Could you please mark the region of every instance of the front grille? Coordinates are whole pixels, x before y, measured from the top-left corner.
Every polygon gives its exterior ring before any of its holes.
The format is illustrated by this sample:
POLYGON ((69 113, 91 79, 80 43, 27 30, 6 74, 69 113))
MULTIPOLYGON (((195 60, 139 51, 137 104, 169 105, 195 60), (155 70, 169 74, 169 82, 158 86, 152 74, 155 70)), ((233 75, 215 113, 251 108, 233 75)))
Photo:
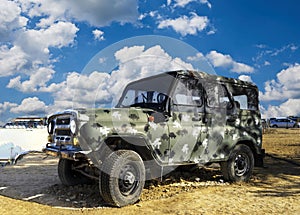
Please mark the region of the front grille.
POLYGON ((60 118, 56 119, 56 125, 69 125, 70 123, 70 118, 60 118))
POLYGON ((56 130, 56 135, 63 136, 71 136, 71 134, 70 130, 56 130))
POLYGON ((54 116, 52 117, 51 121, 53 128, 53 134, 52 138, 53 142, 56 146, 62 146, 72 145, 75 134, 72 133, 70 129, 70 127, 71 119, 72 119, 76 120, 75 116, 71 114, 59 114, 61 115, 54 116))

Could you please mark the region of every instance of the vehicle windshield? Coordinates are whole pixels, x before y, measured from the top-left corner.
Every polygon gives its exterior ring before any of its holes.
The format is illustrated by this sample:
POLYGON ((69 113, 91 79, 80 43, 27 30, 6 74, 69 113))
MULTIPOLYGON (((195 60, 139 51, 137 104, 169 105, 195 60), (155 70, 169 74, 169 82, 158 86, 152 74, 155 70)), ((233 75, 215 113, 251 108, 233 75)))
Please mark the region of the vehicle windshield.
POLYGON ((122 96, 117 106, 115 107, 136 107, 147 108, 162 111, 166 110, 166 107, 169 96, 170 89, 174 80, 173 76, 166 74, 160 75, 155 77, 147 78, 130 84, 126 87, 122 96))

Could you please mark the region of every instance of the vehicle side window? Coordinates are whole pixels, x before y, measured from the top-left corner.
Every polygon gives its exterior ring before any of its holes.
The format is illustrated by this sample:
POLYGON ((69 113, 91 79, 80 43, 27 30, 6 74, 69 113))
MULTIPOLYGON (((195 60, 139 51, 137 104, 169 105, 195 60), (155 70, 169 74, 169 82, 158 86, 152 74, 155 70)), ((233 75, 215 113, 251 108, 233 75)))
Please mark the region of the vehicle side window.
POLYGON ((125 106, 129 106, 134 103, 135 97, 136 94, 134 90, 128 90, 127 93, 124 98, 123 101, 122 105, 125 106))
POLYGON ((246 95, 240 95, 236 96, 233 96, 234 100, 234 101, 238 102, 240 110, 241 109, 248 109, 248 99, 246 95))
POLYGON ((187 111, 193 107, 201 107, 203 104, 203 94, 202 85, 191 82, 188 81, 190 80, 180 80, 177 85, 174 92, 173 97, 173 102, 177 109, 183 111, 187 111))
POLYGON ((218 108, 230 108, 231 106, 230 100, 226 88, 223 84, 217 83, 207 83, 206 82, 205 87, 207 98, 207 104, 209 107, 218 108))
POLYGON ((249 110, 258 110, 258 95, 257 91, 253 88, 246 88, 242 86, 237 85, 233 85, 232 88, 232 94, 234 101, 239 103, 240 109, 249 110))
POLYGON ((135 104, 144 103, 157 104, 161 104, 165 101, 167 97, 165 94, 157 92, 158 91, 152 91, 134 90, 128 90, 125 96, 124 97, 122 104, 124 106, 129 106, 135 104))

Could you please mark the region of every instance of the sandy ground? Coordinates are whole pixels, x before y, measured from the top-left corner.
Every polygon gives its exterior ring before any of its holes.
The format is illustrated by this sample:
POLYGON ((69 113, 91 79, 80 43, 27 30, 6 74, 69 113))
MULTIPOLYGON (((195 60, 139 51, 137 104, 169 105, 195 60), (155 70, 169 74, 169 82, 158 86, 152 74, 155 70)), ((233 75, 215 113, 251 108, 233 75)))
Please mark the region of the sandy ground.
POLYGON ((24 157, 17 165, 0 168, 0 214, 89 214, 247 214, 300 214, 300 129, 270 129, 264 136, 264 147, 267 153, 264 168, 255 168, 253 176, 249 183, 233 184, 225 183, 217 165, 206 168, 196 169, 192 172, 177 171, 167 178, 164 183, 157 181, 148 182, 145 187, 139 203, 122 208, 112 208, 105 205, 98 192, 98 184, 68 187, 61 185, 57 172, 57 158, 47 157, 41 153, 30 154, 24 157))

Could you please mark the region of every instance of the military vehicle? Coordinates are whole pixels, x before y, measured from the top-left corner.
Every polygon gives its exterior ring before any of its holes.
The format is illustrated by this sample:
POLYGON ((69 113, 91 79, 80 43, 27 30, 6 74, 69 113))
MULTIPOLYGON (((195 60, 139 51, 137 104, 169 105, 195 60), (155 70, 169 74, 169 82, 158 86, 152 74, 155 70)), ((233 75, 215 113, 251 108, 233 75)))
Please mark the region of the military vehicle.
POLYGON ((73 185, 81 183, 88 183, 93 179, 99 180, 100 193, 106 203, 111 205, 121 207, 138 201, 146 180, 164 175, 166 170, 185 165, 202 165, 214 163, 219 163, 225 179, 232 182, 243 181, 248 181, 251 176, 254 166, 263 166, 264 149, 262 149, 262 128, 259 109, 258 90, 254 84, 235 79, 212 75, 201 72, 182 70, 184 71, 172 71, 135 81, 126 86, 120 99, 115 108, 100 108, 69 110, 48 116, 48 128, 49 136, 47 145, 44 150, 47 154, 59 157, 58 174, 62 183, 66 185, 73 185))

